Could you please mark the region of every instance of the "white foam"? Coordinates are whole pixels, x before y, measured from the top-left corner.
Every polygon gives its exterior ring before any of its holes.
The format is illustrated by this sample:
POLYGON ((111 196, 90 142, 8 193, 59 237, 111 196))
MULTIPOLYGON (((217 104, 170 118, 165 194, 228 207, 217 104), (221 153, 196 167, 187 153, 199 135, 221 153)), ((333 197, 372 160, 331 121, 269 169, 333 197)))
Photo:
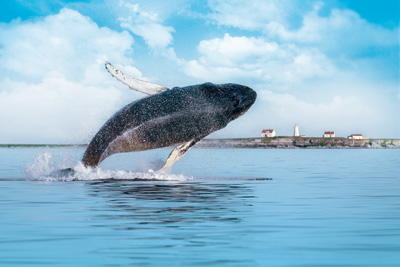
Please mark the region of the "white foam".
POLYGON ((72 162, 63 158, 62 162, 56 162, 57 158, 53 156, 50 152, 45 152, 40 154, 35 158, 34 163, 26 166, 26 176, 28 180, 43 181, 51 182, 56 181, 90 181, 110 179, 127 180, 143 179, 146 180, 175 181, 184 181, 193 179, 193 177, 188 177, 183 175, 171 174, 164 174, 158 173, 152 170, 148 170, 147 172, 139 172, 123 170, 114 170, 97 168, 85 167, 81 162, 77 162, 73 168, 73 171, 64 175, 53 173, 66 168, 67 168, 65 162, 72 162))
POLYGON ((45 153, 41 153, 35 158, 34 163, 30 165, 28 163, 25 170, 26 176, 30 178, 36 178, 41 176, 47 173, 48 174, 53 171, 54 171, 55 167, 54 166, 54 162, 53 155, 49 152, 43 152, 45 153))

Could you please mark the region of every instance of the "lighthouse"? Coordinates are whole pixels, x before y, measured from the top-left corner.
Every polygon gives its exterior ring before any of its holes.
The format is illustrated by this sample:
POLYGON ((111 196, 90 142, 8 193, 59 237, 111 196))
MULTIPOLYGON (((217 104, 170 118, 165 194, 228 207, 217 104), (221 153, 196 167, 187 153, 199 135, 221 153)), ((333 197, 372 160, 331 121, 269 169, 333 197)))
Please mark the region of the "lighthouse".
POLYGON ((297 137, 299 136, 299 129, 297 124, 295 124, 294 129, 294 136, 297 137))

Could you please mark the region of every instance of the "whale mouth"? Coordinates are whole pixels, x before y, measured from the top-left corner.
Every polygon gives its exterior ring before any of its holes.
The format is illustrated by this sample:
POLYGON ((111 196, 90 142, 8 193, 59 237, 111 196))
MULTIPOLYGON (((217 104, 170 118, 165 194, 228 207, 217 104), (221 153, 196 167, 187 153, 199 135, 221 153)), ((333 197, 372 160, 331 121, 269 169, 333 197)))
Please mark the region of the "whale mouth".
POLYGON ((250 88, 248 88, 249 90, 248 94, 245 97, 244 101, 244 105, 245 105, 247 109, 251 107, 254 103, 255 102, 257 97, 257 93, 253 90, 250 88))
POLYGON ((234 93, 234 98, 236 98, 238 94, 239 96, 240 94, 239 100, 236 104, 235 101, 237 100, 233 100, 235 109, 234 110, 234 114, 233 119, 235 119, 246 113, 249 108, 253 105, 256 100, 257 96, 257 93, 252 89, 248 87, 244 86, 240 86, 238 92, 234 93))

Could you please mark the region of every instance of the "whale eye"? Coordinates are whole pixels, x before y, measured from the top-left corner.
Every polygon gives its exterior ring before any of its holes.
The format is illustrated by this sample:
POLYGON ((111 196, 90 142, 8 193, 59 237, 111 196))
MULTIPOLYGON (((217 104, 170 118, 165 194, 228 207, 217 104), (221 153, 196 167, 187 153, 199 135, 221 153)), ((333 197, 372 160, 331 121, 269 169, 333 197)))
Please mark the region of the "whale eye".
POLYGON ((234 107, 237 107, 238 106, 240 102, 240 98, 237 94, 233 94, 232 97, 232 102, 234 107))

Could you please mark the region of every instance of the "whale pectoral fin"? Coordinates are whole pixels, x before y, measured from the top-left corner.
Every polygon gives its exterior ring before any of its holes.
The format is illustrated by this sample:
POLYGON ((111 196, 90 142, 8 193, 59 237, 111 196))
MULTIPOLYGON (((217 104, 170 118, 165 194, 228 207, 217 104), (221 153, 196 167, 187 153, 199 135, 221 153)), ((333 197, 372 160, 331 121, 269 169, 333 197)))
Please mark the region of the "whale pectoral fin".
POLYGON ((105 65, 106 69, 110 72, 110 74, 118 80, 125 84, 129 86, 130 89, 134 90, 150 95, 158 94, 159 93, 169 90, 169 88, 156 84, 136 79, 125 74, 121 71, 116 68, 108 62, 105 65))
POLYGON ((164 165, 161 169, 156 172, 162 174, 168 173, 170 172, 174 163, 181 159, 188 150, 199 141, 194 139, 186 143, 179 145, 173 149, 166 161, 164 165))

